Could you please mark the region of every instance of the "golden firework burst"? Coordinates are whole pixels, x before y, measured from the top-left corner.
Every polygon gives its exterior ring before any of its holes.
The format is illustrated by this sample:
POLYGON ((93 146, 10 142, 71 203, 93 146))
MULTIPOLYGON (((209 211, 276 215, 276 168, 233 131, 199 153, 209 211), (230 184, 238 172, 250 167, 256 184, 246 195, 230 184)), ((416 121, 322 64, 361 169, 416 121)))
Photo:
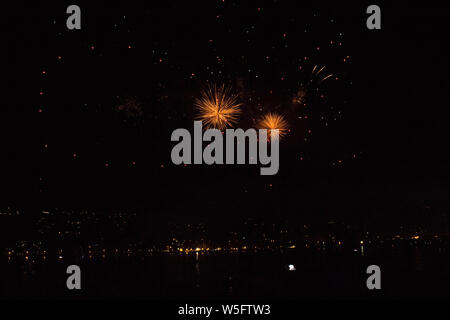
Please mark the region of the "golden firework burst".
POLYGON ((273 130, 278 129, 280 138, 288 133, 288 123, 282 115, 275 113, 267 113, 260 118, 257 123, 257 128, 260 129, 267 129, 268 131, 268 138, 272 137, 271 136, 271 130, 273 130))
POLYGON ((235 125, 238 121, 241 110, 241 103, 238 102, 238 95, 231 92, 231 89, 222 85, 220 86, 212 85, 202 92, 201 97, 197 99, 194 104, 199 113, 196 119, 203 121, 203 128, 215 128, 222 130, 235 125))

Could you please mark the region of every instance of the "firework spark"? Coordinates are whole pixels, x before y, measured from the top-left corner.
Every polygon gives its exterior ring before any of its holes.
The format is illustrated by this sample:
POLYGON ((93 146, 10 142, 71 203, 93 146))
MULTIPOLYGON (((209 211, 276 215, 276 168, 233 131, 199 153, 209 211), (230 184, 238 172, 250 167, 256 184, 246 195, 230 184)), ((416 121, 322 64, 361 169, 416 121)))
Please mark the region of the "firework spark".
POLYGON ((329 74, 325 76, 321 75, 320 76, 318 75, 322 73, 321 72, 325 69, 325 66, 323 66, 320 68, 316 67, 318 66, 316 64, 313 69, 311 77, 311 81, 313 81, 314 78, 319 80, 318 82, 320 83, 329 78, 333 75, 331 74, 329 74))
POLYGON ((275 113, 267 113, 260 118, 257 123, 257 128, 260 129, 267 129, 268 131, 268 137, 272 136, 271 135, 271 130, 278 129, 279 131, 279 136, 280 138, 287 134, 288 130, 288 123, 282 115, 275 113))
POLYGON ((144 110, 143 105, 139 99, 135 97, 127 97, 123 98, 119 98, 118 105, 114 106, 113 110, 121 115, 124 122, 136 125, 143 119, 144 114, 144 110))
POLYGON ((309 79, 306 83, 302 83, 298 89, 294 94, 292 98, 292 103, 300 105, 304 104, 306 100, 308 95, 313 91, 317 91, 320 84, 324 81, 328 79, 334 75, 332 74, 324 75, 325 66, 318 67, 318 65, 314 65, 309 79))
POLYGON ((216 128, 220 130, 233 126, 237 123, 241 112, 241 103, 238 102, 238 94, 231 94, 231 89, 226 87, 223 85, 219 87, 215 86, 210 86, 202 92, 201 97, 197 99, 194 104, 199 113, 197 120, 202 120, 204 128, 216 128))
POLYGON ((308 91, 306 87, 302 86, 300 86, 297 92, 298 93, 295 93, 292 99, 292 102, 295 104, 303 104, 307 95, 308 91))

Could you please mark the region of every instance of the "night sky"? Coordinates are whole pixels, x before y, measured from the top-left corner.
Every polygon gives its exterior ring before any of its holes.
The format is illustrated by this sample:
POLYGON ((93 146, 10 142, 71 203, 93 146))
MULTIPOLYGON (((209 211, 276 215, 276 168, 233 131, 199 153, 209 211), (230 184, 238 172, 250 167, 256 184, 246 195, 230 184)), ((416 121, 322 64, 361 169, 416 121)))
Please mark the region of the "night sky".
POLYGON ((400 2, 380 5, 382 12, 382 30, 366 29, 366 8, 370 3, 347 4, 288 1, 215 1, 171 2, 81 4, 81 30, 67 30, 66 25, 68 3, 12 7, 7 10, 2 35, 6 46, 7 98, 2 107, 2 206, 19 207, 30 217, 46 208, 103 209, 135 209, 144 214, 181 220, 208 219, 216 222, 241 217, 287 217, 305 221, 335 219, 384 227, 432 222, 434 215, 424 214, 425 207, 440 213, 449 211, 449 81, 448 11, 438 6, 419 7, 400 2), (245 129, 255 127, 255 120, 267 111, 283 114, 291 131, 280 141, 280 170, 276 176, 259 176, 259 165, 195 166, 174 166, 170 160, 172 130, 179 128, 192 129, 195 116, 194 102, 209 83, 225 84, 237 91, 244 106, 237 127, 245 129), (301 84, 310 81, 315 66, 325 66, 324 72, 333 75, 315 86, 302 105, 292 100, 301 84))

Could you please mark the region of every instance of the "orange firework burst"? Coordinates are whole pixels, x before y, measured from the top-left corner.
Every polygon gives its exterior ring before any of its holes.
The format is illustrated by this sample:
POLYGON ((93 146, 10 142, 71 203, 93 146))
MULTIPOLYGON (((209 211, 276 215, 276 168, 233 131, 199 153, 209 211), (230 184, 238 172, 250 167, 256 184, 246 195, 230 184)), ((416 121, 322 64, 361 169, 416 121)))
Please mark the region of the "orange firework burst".
POLYGON ((238 102, 238 94, 231 94, 231 89, 227 88, 223 85, 219 87, 214 85, 203 91, 201 97, 195 101, 195 106, 199 113, 197 120, 202 120, 204 128, 215 128, 222 130, 229 126, 232 126, 236 124, 239 118, 241 111, 241 103, 238 102))
POLYGON ((257 128, 260 129, 267 129, 268 131, 268 137, 272 136, 271 135, 271 130, 278 129, 279 131, 279 136, 280 138, 286 134, 288 130, 288 124, 284 117, 282 115, 275 113, 267 113, 260 118, 257 123, 257 128))

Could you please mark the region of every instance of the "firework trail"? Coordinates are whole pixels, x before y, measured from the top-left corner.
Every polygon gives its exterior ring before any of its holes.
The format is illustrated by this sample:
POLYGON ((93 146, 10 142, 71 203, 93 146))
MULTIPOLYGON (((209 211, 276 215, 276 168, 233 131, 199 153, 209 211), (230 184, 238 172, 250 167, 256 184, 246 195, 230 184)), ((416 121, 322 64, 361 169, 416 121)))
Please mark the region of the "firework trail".
POLYGON ((319 78, 318 83, 320 83, 331 77, 334 74, 329 74, 323 77, 322 76, 321 72, 325 69, 325 66, 323 66, 317 71, 316 72, 317 68, 318 70, 317 65, 315 65, 312 72, 311 78, 311 82, 316 81, 318 80, 319 78), (321 74, 320 76, 318 75, 321 74), (321 77, 323 78, 320 78, 321 77))
POLYGON ((333 76, 333 74, 324 75, 325 66, 319 67, 315 64, 314 66, 309 79, 306 85, 302 83, 295 94, 293 95, 292 102, 299 105, 304 104, 309 93, 313 90, 318 90, 319 84, 333 76))

